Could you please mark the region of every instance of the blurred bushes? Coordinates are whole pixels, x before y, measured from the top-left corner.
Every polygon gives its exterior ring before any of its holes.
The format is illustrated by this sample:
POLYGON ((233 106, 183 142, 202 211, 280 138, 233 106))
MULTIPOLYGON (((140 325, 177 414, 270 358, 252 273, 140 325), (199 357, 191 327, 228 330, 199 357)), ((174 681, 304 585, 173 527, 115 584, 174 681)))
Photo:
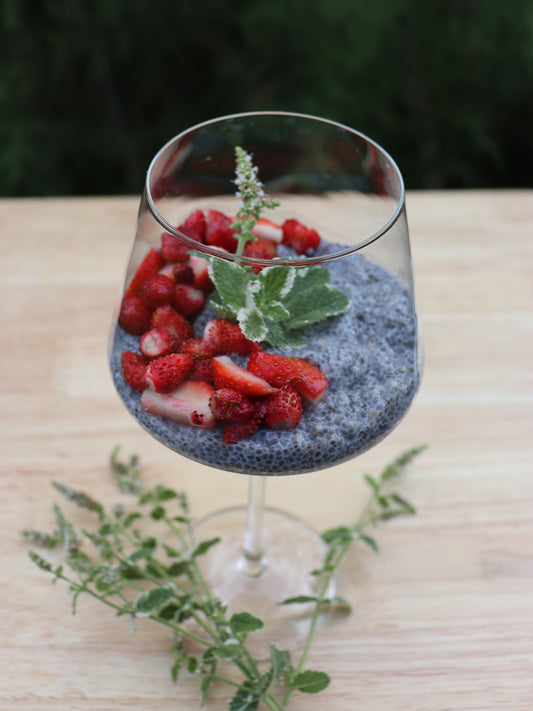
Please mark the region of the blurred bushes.
POLYGON ((361 130, 380 142, 398 161, 408 188, 516 187, 533 185, 533 5, 530 0, 382 0, 378 3, 357 0, 3 0, 0 9, 0 194, 5 195, 98 194, 139 193, 151 155, 169 138, 193 124, 220 115, 247 110, 282 109, 322 115, 361 130))

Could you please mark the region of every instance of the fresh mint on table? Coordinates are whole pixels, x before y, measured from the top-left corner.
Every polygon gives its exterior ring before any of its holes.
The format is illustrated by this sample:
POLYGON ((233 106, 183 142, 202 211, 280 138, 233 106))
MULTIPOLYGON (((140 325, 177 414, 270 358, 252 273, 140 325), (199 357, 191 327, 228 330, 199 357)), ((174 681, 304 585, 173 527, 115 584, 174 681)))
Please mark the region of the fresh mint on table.
MULTIPOLYGON (((273 266, 264 268, 256 275, 250 267, 239 262, 210 257, 209 273, 216 290, 211 299, 211 305, 220 316, 238 322, 245 336, 256 342, 265 341, 278 348, 304 345, 307 339, 299 332, 303 328, 333 316, 341 315, 348 309, 349 300, 345 294, 332 286, 329 270, 320 266, 298 267, 273 266)), ((241 200, 236 220, 231 227, 237 230, 238 243, 236 256, 242 255, 246 242, 255 240, 252 230, 263 209, 276 207, 280 203, 267 199, 250 155, 241 148, 236 147, 236 173, 237 197, 241 200)))
POLYGON ((386 467, 379 477, 364 476, 371 493, 355 524, 331 528, 322 535, 326 548, 321 568, 311 571, 316 580, 316 596, 299 596, 279 602, 286 605, 313 603, 314 607, 308 637, 298 660, 293 659, 290 652, 270 644, 270 660, 263 664, 252 655, 247 644, 248 637, 263 626, 262 620, 245 611, 229 616, 226 607, 212 594, 197 562, 209 549, 218 544, 219 538, 195 541, 192 535, 192 520, 186 494, 161 485, 149 489, 142 481, 137 457, 131 457, 128 462, 119 461, 117 449, 111 455, 111 467, 119 490, 134 497, 137 503, 130 508, 121 503, 110 510, 91 496, 59 483, 53 485, 66 500, 95 515, 93 528, 78 528, 59 505, 53 505, 55 528, 51 533, 29 530, 22 532, 26 539, 41 548, 62 549, 62 563, 52 562, 33 550, 29 554, 32 561, 41 569, 69 585, 74 613, 81 593, 97 599, 120 615, 128 617, 134 630, 136 619, 147 618, 167 628, 173 637, 171 676, 176 682, 182 674, 195 674, 199 681, 199 705, 204 705, 213 684, 226 684, 230 690, 229 711, 255 711, 261 701, 270 711, 285 711, 294 692, 314 694, 324 690, 331 681, 326 673, 305 668, 320 617, 326 605, 349 608, 349 603, 341 598, 327 599, 327 591, 345 555, 355 542, 361 542, 376 552, 378 544, 368 532, 382 522, 415 513, 413 505, 389 487, 410 461, 426 447, 421 446, 407 451, 386 467), (147 523, 160 526, 161 535, 148 534, 143 526, 147 523), (230 667, 239 673, 239 681, 227 672, 230 667), (188 621, 196 622, 193 629, 188 621))

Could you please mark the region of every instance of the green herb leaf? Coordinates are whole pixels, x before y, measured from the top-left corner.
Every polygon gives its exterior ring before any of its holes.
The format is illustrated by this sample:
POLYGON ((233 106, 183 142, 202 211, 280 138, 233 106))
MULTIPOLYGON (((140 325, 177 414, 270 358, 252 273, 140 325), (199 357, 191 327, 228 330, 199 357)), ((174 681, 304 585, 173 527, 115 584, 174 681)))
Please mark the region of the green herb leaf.
POLYGON ((330 679, 328 675, 323 672, 307 670, 297 675, 293 681, 293 684, 296 689, 305 693, 314 694, 323 691, 330 684, 330 679))
POLYGON ((232 615, 229 621, 230 626, 234 634, 240 634, 244 633, 246 634, 263 628, 263 621, 247 612, 243 612, 241 613, 237 613, 232 615))
POLYGON ((146 617, 154 614, 168 602, 174 593, 174 589, 170 586, 161 586, 163 587, 154 588, 141 593, 135 601, 134 608, 137 616, 146 617))

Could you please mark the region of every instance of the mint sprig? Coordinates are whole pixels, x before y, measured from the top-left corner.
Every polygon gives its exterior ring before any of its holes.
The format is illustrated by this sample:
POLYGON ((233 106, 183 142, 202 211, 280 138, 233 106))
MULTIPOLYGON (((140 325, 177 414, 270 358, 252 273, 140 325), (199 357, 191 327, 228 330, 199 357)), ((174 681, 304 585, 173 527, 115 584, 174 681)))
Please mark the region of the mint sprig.
POLYGON ((331 528, 322 535, 326 550, 321 567, 312 571, 316 584, 316 596, 298 596, 281 601, 283 605, 314 604, 308 636, 299 658, 271 643, 269 664, 260 664, 249 649, 248 637, 263 627, 263 621, 246 610, 229 616, 226 607, 212 592, 200 569, 199 560, 213 546, 218 545, 218 538, 194 542, 193 525, 186 494, 161 485, 150 488, 143 483, 136 456, 124 463, 118 457, 118 449, 112 453, 111 466, 119 490, 134 497, 136 503, 131 507, 121 503, 111 509, 85 493, 56 482, 55 488, 64 499, 84 510, 82 526, 76 526, 58 504, 53 507, 55 527, 51 533, 31 530, 21 532, 32 545, 47 549, 62 549, 58 563, 45 558, 33 550, 29 552, 30 559, 42 570, 68 585, 72 596, 72 613, 76 612, 79 597, 83 594, 98 600, 119 615, 129 618, 134 632, 137 619, 149 620, 168 630, 173 637, 171 677, 176 683, 185 674, 195 675, 199 682, 199 705, 204 706, 214 685, 226 685, 230 691, 229 708, 235 711, 255 711, 261 702, 270 711, 286 711, 294 693, 317 694, 330 684, 328 674, 305 667, 324 607, 332 606, 349 609, 349 603, 341 598, 328 598, 332 580, 349 549, 358 541, 377 553, 377 543, 367 532, 390 519, 415 514, 414 507, 402 496, 390 489, 391 483, 424 447, 417 447, 404 453, 385 468, 379 477, 364 476, 371 492, 355 524, 331 528))
MULTIPOLYGON (((265 341, 278 348, 301 346, 307 341, 299 331, 307 326, 346 312, 349 306, 349 299, 343 292, 333 287, 329 270, 319 266, 301 267, 273 266, 264 268, 256 274, 250 267, 239 262, 210 257, 209 274, 215 288, 210 304, 219 316, 236 321, 247 338, 256 342, 265 341)), ((238 231, 237 256, 241 256, 247 241, 255 240, 252 230, 263 209, 278 206, 278 201, 267 198, 250 155, 240 147, 236 147, 236 173, 237 197, 241 199, 237 219, 231 226, 238 231)))
POLYGON ((349 307, 349 299, 344 293, 331 285, 331 277, 328 269, 316 266, 298 268, 276 267, 266 267, 256 275, 249 267, 232 262, 215 259, 210 263, 209 274, 216 288, 211 300, 211 306, 221 316, 238 322, 245 336, 252 341, 265 341, 278 348, 301 346, 307 342, 300 329, 331 317, 343 314, 349 307))

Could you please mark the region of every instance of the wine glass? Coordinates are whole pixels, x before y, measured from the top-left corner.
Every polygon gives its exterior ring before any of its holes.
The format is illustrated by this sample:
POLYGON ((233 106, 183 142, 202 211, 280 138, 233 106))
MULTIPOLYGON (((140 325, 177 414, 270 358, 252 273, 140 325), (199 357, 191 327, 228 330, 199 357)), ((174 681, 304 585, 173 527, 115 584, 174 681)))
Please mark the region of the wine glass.
MULTIPOLYGON (((395 162, 378 144, 359 132, 329 120, 285 112, 255 112, 222 117, 195 126, 171 139, 157 154, 149 166, 118 317, 113 324, 110 345, 111 372, 120 397, 141 426, 159 442, 183 456, 224 471, 248 475, 248 504, 212 514, 199 524, 199 536, 221 536, 223 541, 204 556, 205 574, 215 592, 233 611, 248 610, 263 619, 268 639, 290 648, 306 635, 306 607, 280 607, 277 603, 288 596, 312 594, 314 582, 308 571, 319 566, 325 548, 319 536, 295 516, 265 507, 265 477, 298 474, 324 469, 359 455, 388 435, 408 410, 420 382, 421 364, 403 180, 395 162), (223 380, 213 385, 213 360, 247 371, 258 352, 308 362, 326 378, 327 387, 321 390, 291 375, 288 385, 299 394, 302 411, 298 424, 265 425, 265 404, 274 393, 249 396, 256 408, 233 427, 213 416, 212 392, 228 384, 223 380), (216 349, 206 334, 214 320, 235 321, 237 306, 227 315, 214 274, 218 268, 245 270, 251 294, 263 274, 292 274, 293 283, 306 284, 295 298, 292 291, 276 294, 283 307, 300 306, 296 315, 267 318, 274 343, 248 338, 242 309, 239 313, 246 344, 237 353, 216 349), (236 195, 236 154, 240 149, 251 159, 265 193, 280 205, 265 209, 252 231, 266 252, 238 248, 235 220, 242 203, 236 195), (146 380, 146 362, 164 358, 167 352, 191 354, 194 363, 184 382, 194 384, 188 424, 167 417, 173 391, 160 396, 146 380), (168 327, 168 309, 181 311, 187 324, 168 348, 160 332, 168 327), (322 313, 333 292, 338 312, 314 322, 315 312, 322 313), (132 353, 134 375, 126 379, 123 353, 132 353), (201 405, 195 399, 203 379, 209 380, 201 405), (226 433, 250 428, 237 442, 226 433), (141 315, 124 307, 128 299, 140 309, 141 315), (135 368, 141 363, 141 384, 135 383, 135 368), (278 339, 279 322, 285 335, 278 339)), ((263 378, 263 370, 254 373, 278 392, 281 384, 263 378)), ((240 293, 240 275, 225 291, 240 293)))

